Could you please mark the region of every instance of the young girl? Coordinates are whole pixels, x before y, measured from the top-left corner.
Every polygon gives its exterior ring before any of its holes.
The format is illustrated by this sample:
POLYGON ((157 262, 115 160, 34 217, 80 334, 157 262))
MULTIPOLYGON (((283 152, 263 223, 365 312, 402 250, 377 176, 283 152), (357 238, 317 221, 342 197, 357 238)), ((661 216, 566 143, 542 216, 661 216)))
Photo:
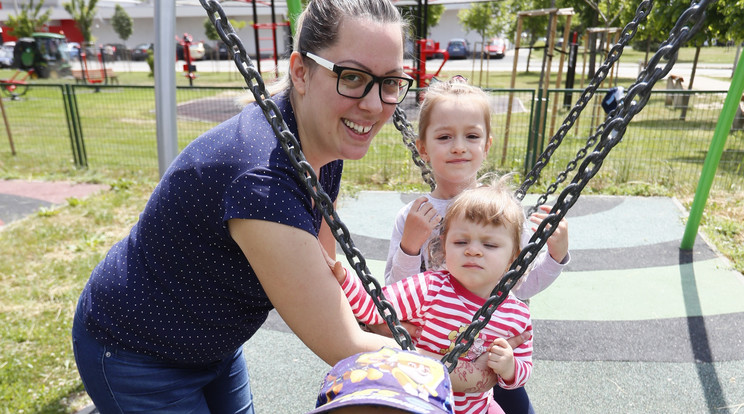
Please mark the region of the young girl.
MULTIPOLYGON (((451 351, 454 338, 471 322, 474 315, 484 304, 520 251, 519 245, 524 216, 521 205, 505 182, 511 177, 506 176, 490 184, 463 191, 448 208, 441 229, 441 242, 431 252, 433 259, 443 259, 446 270, 424 272, 384 287, 383 293, 393 306, 400 320, 410 322, 422 330, 416 341, 416 348, 441 355, 451 351)), ((529 310, 525 304, 510 293, 492 316, 487 326, 480 331, 470 349, 459 358, 469 362, 488 351, 489 367, 497 374, 500 387, 511 389, 524 386, 532 370, 532 347, 530 339, 513 350, 506 339, 532 331, 529 310)), ((350 276, 337 265, 334 272, 348 298, 355 315, 362 323, 377 324, 384 322, 358 278, 350 276)), ((492 401, 490 389, 488 392, 454 392, 455 413, 485 413, 504 412, 492 401)))
MULTIPOLYGON (((475 186, 477 174, 485 159, 492 143, 489 96, 479 88, 469 85, 463 77, 458 76, 446 82, 432 83, 428 89, 420 110, 417 146, 423 160, 430 163, 437 185, 429 195, 420 197, 402 208, 397 215, 391 238, 385 273, 385 283, 390 284, 427 269, 432 269, 433 265, 425 254, 429 240, 453 198, 464 190, 475 186)), ((543 251, 534 260, 529 271, 512 291, 519 299, 526 300, 549 286, 559 275, 569 260, 567 223, 565 218, 547 241, 548 255, 543 251)), ((496 401, 510 414, 534 412, 524 389, 504 390, 497 386, 493 389, 496 401)), ((526 245, 531 235, 530 222, 537 226, 548 214, 538 213, 531 216, 522 234, 520 249, 526 245)), ((543 212, 549 212, 549 206, 540 206, 543 212)))
MULTIPOLYGON (((428 89, 420 111, 418 139, 416 145, 423 160, 430 163, 437 185, 429 195, 420 197, 402 208, 397 215, 391 238, 385 273, 385 283, 390 284, 431 267, 428 257, 421 253, 427 250, 428 241, 452 199, 462 191, 475 185, 477 174, 492 144, 489 96, 480 89, 467 84, 464 78, 457 76, 450 81, 433 83, 428 89)), ((523 277, 523 282, 515 290, 516 297, 525 300, 543 290, 555 280, 569 261, 567 224, 565 218, 548 240, 548 254, 542 253, 534 260, 532 271, 523 277)), ((548 215, 540 213, 530 216, 531 223, 538 224, 548 215)), ((525 246, 531 234, 525 230, 520 246, 525 246)), ((550 207, 542 206, 543 211, 548 212, 550 207)))

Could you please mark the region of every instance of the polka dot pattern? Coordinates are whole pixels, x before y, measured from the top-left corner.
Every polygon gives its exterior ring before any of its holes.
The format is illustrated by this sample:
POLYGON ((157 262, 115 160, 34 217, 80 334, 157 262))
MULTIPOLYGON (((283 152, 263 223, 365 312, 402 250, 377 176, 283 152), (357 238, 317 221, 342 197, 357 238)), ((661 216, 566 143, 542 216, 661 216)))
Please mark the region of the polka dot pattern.
MULTIPOLYGON (((87 329, 101 342, 184 363, 204 363, 218 360, 231 353, 251 337, 264 321, 273 307, 243 253, 229 235, 226 221, 235 218, 264 220, 289 225, 317 235, 323 216, 314 209, 293 167, 259 108, 251 104, 238 115, 197 138, 174 161, 154 191, 130 234, 114 246, 94 270, 82 294, 87 329)), ((321 168, 319 178, 322 186, 334 200, 337 196, 343 163, 337 160, 321 168)), ((279 95, 275 100, 290 131, 298 136, 294 115, 286 96, 279 95)), ((275 253, 281 255, 291 255, 291 245, 275 253)))

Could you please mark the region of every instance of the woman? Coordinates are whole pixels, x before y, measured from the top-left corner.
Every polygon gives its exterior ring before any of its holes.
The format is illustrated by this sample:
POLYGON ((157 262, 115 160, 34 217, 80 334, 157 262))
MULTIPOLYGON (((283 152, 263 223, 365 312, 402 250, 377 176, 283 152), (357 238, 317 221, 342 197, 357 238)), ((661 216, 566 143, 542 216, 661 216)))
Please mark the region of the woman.
MULTIPOLYGON (((314 353, 331 365, 350 355, 396 345, 391 339, 361 331, 322 253, 334 251, 334 239, 296 176, 296 172, 257 105, 248 105, 240 114, 194 140, 174 161, 161 180, 129 235, 114 246, 93 272, 80 297, 73 327, 75 358, 87 392, 101 412, 253 412, 249 380, 241 345, 256 332, 274 307, 287 324, 314 353)), ((327 193, 335 200, 339 190, 342 159, 360 159, 411 85, 403 70, 403 35, 406 25, 388 0, 313 0, 299 18, 297 41, 289 63, 289 86, 274 98, 288 127, 300 141, 305 156, 327 193)))

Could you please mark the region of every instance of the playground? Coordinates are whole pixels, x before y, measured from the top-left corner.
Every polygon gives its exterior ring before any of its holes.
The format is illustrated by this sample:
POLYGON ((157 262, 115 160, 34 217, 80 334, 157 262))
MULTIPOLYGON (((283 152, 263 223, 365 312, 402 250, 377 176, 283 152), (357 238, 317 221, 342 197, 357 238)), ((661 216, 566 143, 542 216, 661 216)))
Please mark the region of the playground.
MULTIPOLYGON (((537 412, 737 412, 744 407, 744 389, 741 385, 744 362, 744 306, 740 299, 744 293, 744 278, 698 233, 689 238, 689 222, 694 220, 698 196, 689 216, 676 199, 664 197, 619 197, 580 195, 581 189, 594 175, 585 171, 589 161, 598 169, 608 152, 620 140, 630 119, 627 114, 636 104, 621 101, 617 106, 606 110, 614 121, 625 122, 616 130, 603 130, 608 121, 598 127, 599 143, 577 174, 582 185, 578 190, 566 189, 559 194, 546 193, 547 203, 556 205, 548 220, 566 217, 569 221, 572 261, 555 284, 529 302, 535 329, 535 373, 527 388, 537 412)), ((328 368, 299 341, 275 312, 244 348, 250 369, 257 412, 304 412, 312 408, 320 379, 328 368)), ((410 193, 363 191, 339 200, 338 211, 364 256, 372 275, 381 276, 394 217, 401 207, 418 195, 410 193)), ((18 181, 21 189, 0 189, 0 202, 13 206, 0 211, 11 221, 62 202, 43 198, 31 186, 18 181)), ((512 112, 524 112, 523 106, 510 97, 492 102, 496 113, 507 113, 507 131, 512 112)), ((652 87, 663 75, 652 73, 647 90, 630 90, 645 106, 652 87)), ((545 130, 547 108, 538 107, 532 128, 545 130)), ((548 145, 559 145, 565 131, 558 131, 548 145)), ((524 202, 527 207, 537 201, 537 195, 527 195, 524 202)), ((533 163, 531 174, 539 174, 540 163, 533 163)), ((727 98, 722 112, 733 112, 727 98)), ((595 93, 599 83, 591 83, 587 89, 595 93)), ((700 182, 706 192, 712 183, 700 182)), ((538 229, 540 236, 550 230, 538 229)), ((504 279, 515 277, 510 271, 504 279)))
MULTIPOLYGON (((535 330, 534 374, 526 387, 536 411, 552 413, 661 412, 670 413, 704 412, 735 413, 744 405, 744 301, 744 277, 699 234, 691 251, 679 250, 686 213, 674 198, 648 197, 582 196, 568 214, 572 261, 552 287, 534 297, 530 303, 535 330)), ((329 367, 301 343, 274 311, 267 322, 244 347, 258 412, 304 413, 313 407, 321 378, 329 367)), ((354 242, 364 254, 373 275, 382 275, 394 217, 398 209, 418 195, 413 193, 365 191, 339 201, 338 214, 351 231, 354 242)), ((83 198, 107 188, 102 186, 14 181, 0 181, 0 219, 9 224, 44 208, 60 205, 69 197, 83 198)), ((536 199, 528 196, 526 205, 536 199)))

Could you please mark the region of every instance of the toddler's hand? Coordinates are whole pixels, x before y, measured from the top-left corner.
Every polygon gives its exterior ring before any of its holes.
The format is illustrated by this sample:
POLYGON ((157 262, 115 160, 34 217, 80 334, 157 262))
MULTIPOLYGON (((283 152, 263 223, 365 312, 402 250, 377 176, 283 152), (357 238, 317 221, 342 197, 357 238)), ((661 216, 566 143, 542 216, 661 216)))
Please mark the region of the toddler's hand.
POLYGON ((321 243, 319 243, 325 260, 330 269, 334 276, 340 284, 344 283, 346 279, 346 271, 341 262, 337 261, 330 256, 321 243))
POLYGON ((345 282, 347 275, 346 269, 342 266, 341 262, 337 261, 336 261, 332 267, 331 265, 331 270, 335 278, 336 278, 340 285, 341 285, 345 282))
MULTIPOLYGON (((553 259, 558 263, 562 263, 568 253, 569 244, 568 237, 568 224, 565 218, 562 218, 554 232, 550 236, 547 241, 548 252, 553 259)), ((539 225, 548 215, 551 209, 550 206, 542 205, 538 208, 546 213, 534 213, 530 216, 529 220, 537 225, 531 229, 535 231, 539 225)))
POLYGON ((514 361, 513 350, 505 338, 497 338, 489 349, 488 354, 488 366, 506 382, 511 382, 514 380, 515 372, 515 365, 514 361))

